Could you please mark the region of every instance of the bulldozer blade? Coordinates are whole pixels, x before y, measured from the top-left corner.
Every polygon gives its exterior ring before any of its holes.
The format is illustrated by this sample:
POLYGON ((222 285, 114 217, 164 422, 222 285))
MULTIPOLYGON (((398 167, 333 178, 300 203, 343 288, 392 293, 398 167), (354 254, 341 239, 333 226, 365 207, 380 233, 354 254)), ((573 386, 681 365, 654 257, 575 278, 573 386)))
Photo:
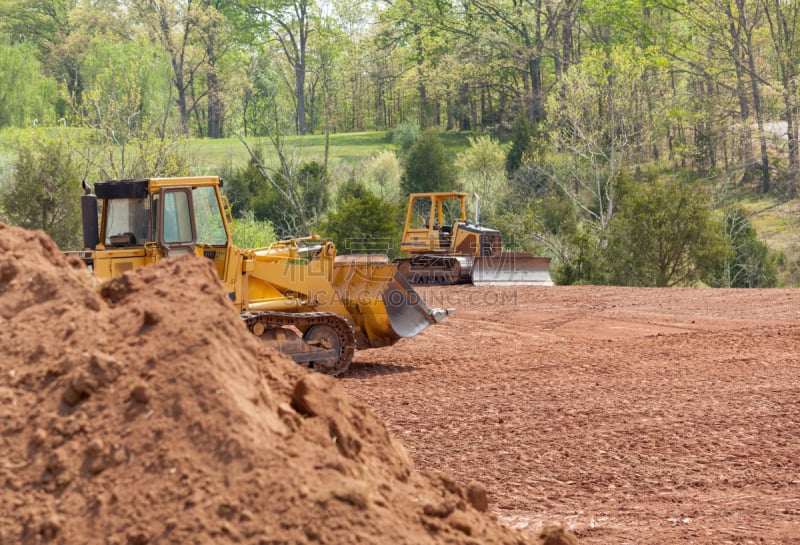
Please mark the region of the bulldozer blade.
POLYGON ((431 325, 437 323, 456 310, 454 309, 430 309, 402 275, 396 274, 383 293, 384 303, 391 326, 395 333, 401 337, 408 338, 413 337, 431 325))
POLYGON ((539 257, 524 253, 503 252, 497 257, 476 257, 473 262, 472 283, 476 286, 501 286, 505 285, 526 286, 553 286, 549 268, 551 259, 547 257, 539 257))

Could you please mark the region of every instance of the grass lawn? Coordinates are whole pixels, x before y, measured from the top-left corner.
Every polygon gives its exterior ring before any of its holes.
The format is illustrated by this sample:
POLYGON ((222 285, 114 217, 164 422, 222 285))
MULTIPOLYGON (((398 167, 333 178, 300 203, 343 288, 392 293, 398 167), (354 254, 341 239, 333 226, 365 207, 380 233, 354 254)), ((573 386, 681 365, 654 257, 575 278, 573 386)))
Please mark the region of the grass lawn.
MULTIPOLYGON (((245 165, 249 159, 248 153, 244 145, 235 137, 225 139, 192 139, 189 144, 189 154, 195 174, 215 174, 221 169, 229 166, 238 167, 245 165)), ((397 151, 397 146, 390 142, 385 131, 335 134, 330 135, 330 162, 356 164, 379 151, 388 150, 397 151)), ((301 161, 323 161, 325 150, 325 135, 286 136, 284 147, 287 155, 301 161)), ((440 137, 447 151, 453 158, 461 151, 469 147, 468 134, 460 133, 441 133, 440 137)), ((261 149, 268 164, 277 158, 272 143, 268 138, 250 138, 247 144, 254 150, 261 149)))
MULTIPOLYGON (((244 166, 249 159, 248 151, 238 138, 226 138, 224 139, 191 139, 188 143, 186 152, 192 165, 192 173, 198 175, 219 173, 221 169, 244 166)), ((355 164, 381 150, 397 151, 397 146, 390 142, 386 131, 334 134, 330 136, 329 162, 355 164)), ((285 137, 284 148, 288 156, 293 157, 300 161, 323 161, 325 149, 325 135, 310 135, 285 137)), ((13 145, 18 138, 26 138, 26 131, 15 130, 9 131, 0 131, 0 175, 7 172, 14 160, 13 145)), ((440 137, 447 151, 454 159, 458 152, 469 148, 468 133, 441 133, 440 137)), ((249 138, 248 143, 254 150, 261 149, 268 164, 276 156, 272 143, 268 138, 249 138)), ((73 134, 77 129, 69 129, 73 134)))

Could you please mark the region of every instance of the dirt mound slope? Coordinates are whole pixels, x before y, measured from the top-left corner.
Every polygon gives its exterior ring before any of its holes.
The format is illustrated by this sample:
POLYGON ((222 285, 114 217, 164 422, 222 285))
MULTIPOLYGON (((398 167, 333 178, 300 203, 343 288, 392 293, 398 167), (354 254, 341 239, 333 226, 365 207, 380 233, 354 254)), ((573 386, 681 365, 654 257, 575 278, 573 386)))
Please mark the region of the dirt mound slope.
POLYGON ((128 544, 173 543, 277 543, 518 544, 535 541, 504 527, 487 512, 485 489, 479 484, 461 485, 445 475, 417 472, 408 454, 366 406, 346 396, 333 379, 308 372, 264 346, 246 330, 221 289, 210 263, 202 259, 180 258, 129 273, 96 291, 83 268, 65 258, 45 234, 0 225, 0 440, 3 454, 0 469, 0 543, 128 544))

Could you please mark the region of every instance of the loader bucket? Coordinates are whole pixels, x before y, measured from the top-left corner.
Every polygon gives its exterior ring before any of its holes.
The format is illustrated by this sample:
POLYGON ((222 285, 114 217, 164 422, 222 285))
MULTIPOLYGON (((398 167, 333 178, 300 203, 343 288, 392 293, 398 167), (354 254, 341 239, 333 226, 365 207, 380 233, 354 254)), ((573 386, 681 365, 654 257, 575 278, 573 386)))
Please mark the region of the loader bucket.
POLYGON ((396 274, 383 293, 383 300, 392 328, 400 337, 409 338, 416 335, 431 325, 437 323, 454 310, 452 309, 430 309, 405 279, 400 274, 396 274))
POLYGON ((430 309, 402 276, 398 275, 396 266, 384 260, 347 259, 351 256, 337 256, 334 267, 333 285, 337 293, 358 327, 357 336, 358 348, 373 348, 392 345, 401 338, 413 337, 431 325, 440 321, 454 310, 430 309))
POLYGON ((476 257, 473 262, 472 283, 477 286, 554 286, 549 269, 551 259, 547 257, 538 257, 525 253, 502 252, 498 257, 476 257))

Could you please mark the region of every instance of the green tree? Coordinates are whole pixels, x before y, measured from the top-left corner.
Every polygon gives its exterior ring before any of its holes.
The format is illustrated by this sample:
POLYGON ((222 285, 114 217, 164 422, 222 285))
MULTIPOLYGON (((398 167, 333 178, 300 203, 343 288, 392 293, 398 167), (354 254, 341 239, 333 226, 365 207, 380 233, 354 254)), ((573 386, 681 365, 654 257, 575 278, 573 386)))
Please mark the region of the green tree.
POLYGON ((201 67, 203 58, 193 46, 195 42, 194 36, 197 32, 198 22, 201 16, 195 13, 201 11, 194 2, 174 2, 163 0, 131 0, 131 6, 137 19, 142 22, 150 35, 163 49, 168 57, 172 68, 172 82, 176 93, 175 101, 180 119, 180 125, 188 134, 189 120, 197 105, 192 99, 195 78, 201 67))
POLYGON ((524 156, 528 153, 532 146, 532 139, 534 136, 534 126, 525 115, 521 115, 516 118, 512 127, 511 141, 511 145, 507 154, 505 166, 507 175, 510 177, 519 169, 523 162, 524 156))
POLYGON ((559 285, 591 284, 596 285, 607 283, 608 275, 601 246, 595 231, 586 229, 584 224, 577 224, 575 229, 563 236, 562 249, 558 260, 553 268, 552 277, 555 283, 559 285))
POLYGON ((449 191, 455 189, 455 179, 450 161, 445 151, 444 146, 439 138, 435 129, 427 129, 418 139, 409 150, 404 162, 405 170, 401 180, 401 188, 404 194, 438 191, 449 191))
POLYGON ((616 210, 620 180, 635 158, 636 142, 640 139, 647 138, 650 125, 644 111, 639 107, 642 102, 642 77, 650 59, 637 47, 617 47, 607 52, 599 51, 585 57, 580 65, 573 66, 562 79, 560 90, 568 99, 552 95, 548 101, 548 139, 554 151, 530 163, 572 200, 583 216, 600 234, 601 239, 616 210))
POLYGON ((459 174, 460 186, 470 193, 477 193, 481 198, 480 204, 481 215, 486 217, 489 224, 494 217, 498 207, 508 190, 505 174, 505 154, 499 143, 489 136, 481 136, 474 138, 469 136, 470 148, 458 154, 456 160, 456 166, 459 174))
POLYGON ((706 272, 703 278, 707 284, 717 287, 750 288, 760 288, 775 287, 777 283, 777 275, 776 256, 770 250, 766 243, 759 239, 757 234, 750 221, 750 217, 741 206, 736 205, 724 210, 724 221, 725 233, 732 246, 731 250, 718 262, 716 267, 706 272))
POLYGON ((361 184, 357 183, 347 185, 340 197, 337 210, 329 214, 321 227, 324 235, 335 243, 340 253, 378 253, 392 256, 399 245, 400 231, 395 219, 396 208, 388 201, 372 193, 361 184))
POLYGON ((800 3, 781 0, 761 0, 771 37, 771 44, 775 53, 776 65, 784 107, 782 117, 787 121, 787 130, 789 169, 789 185, 788 192, 790 197, 796 197, 798 179, 800 175, 800 106, 797 99, 798 79, 800 72, 800 3))
POLYGON ((6 222, 28 229, 39 229, 45 231, 63 251, 81 248, 80 229, 80 196, 82 192, 80 174, 72 159, 70 152, 61 141, 48 141, 19 146, 11 186, 0 198, 6 222))
POLYGON ((34 48, 26 44, 10 45, 4 36, 0 35, 0 128, 6 126, 30 126, 36 124, 52 124, 55 112, 54 106, 57 96, 55 81, 44 77, 40 74, 40 65, 36 57, 34 48))
POLYGON ((313 0, 248 0, 242 4, 245 11, 252 22, 251 27, 256 35, 265 41, 275 40, 292 73, 295 113, 295 128, 297 134, 303 135, 307 134, 307 96, 306 79, 309 71, 308 60, 309 40, 314 32, 314 14, 316 6, 313 0))
POLYGON ((157 176, 187 175, 189 167, 182 149, 185 140, 175 137, 180 121, 173 110, 170 92, 171 68, 162 51, 145 40, 122 44, 98 42, 84 59, 82 70, 86 81, 82 107, 74 106, 82 112, 84 125, 94 130, 96 140, 86 145, 82 151, 85 160, 102 178, 117 179, 157 176))
POLYGON ((667 182, 642 182, 625 186, 618 213, 611 222, 606 256, 612 283, 623 285, 665 287, 679 285, 688 285, 699 279, 704 272, 714 267, 725 256, 729 246, 712 211, 710 198, 698 184, 673 179, 667 182))
MULTIPOLYGON (((224 177, 223 193, 228 197, 234 217, 245 217, 246 213, 254 213, 254 203, 263 197, 264 190, 267 186, 259 169, 257 162, 251 159, 246 166, 237 168, 229 168, 224 177)), ((263 151, 254 149, 259 161, 263 160, 263 151)), ((260 219, 254 216, 255 222, 260 219)))

